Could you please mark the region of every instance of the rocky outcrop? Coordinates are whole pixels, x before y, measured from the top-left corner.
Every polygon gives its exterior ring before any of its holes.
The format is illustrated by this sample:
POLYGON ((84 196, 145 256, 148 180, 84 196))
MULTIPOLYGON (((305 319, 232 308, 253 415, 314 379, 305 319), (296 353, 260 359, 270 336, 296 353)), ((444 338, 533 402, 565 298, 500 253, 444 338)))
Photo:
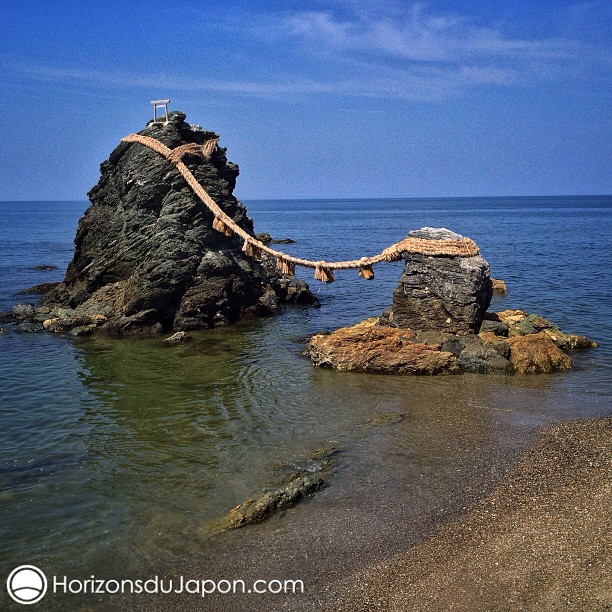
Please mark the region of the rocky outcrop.
POLYGON ((482 331, 476 335, 462 335, 430 330, 413 330, 387 327, 382 320, 369 319, 351 327, 339 329, 330 334, 313 335, 304 353, 310 357, 314 365, 345 371, 397 374, 418 374, 422 375, 467 373, 490 374, 522 374, 547 373, 572 368, 572 359, 565 351, 580 348, 595 347, 596 343, 583 336, 565 334, 556 325, 537 315, 530 315, 519 310, 488 314, 486 322, 496 323, 495 331, 482 331))
POLYGON ((380 325, 378 319, 372 318, 353 326, 339 329, 328 335, 316 335, 311 338, 305 352, 316 366, 329 367, 337 370, 397 374, 409 374, 426 375, 461 372, 458 360, 451 352, 441 351, 440 345, 432 346, 419 341, 409 330, 402 330, 380 325))
MULTIPOLYGON (((401 253, 405 265, 390 308, 385 311, 380 319, 369 319, 351 327, 341 328, 330 334, 318 334, 311 338, 305 351, 315 365, 345 371, 422 375, 468 373, 486 374, 545 373, 572 368, 572 361, 565 351, 598 345, 587 338, 564 333, 554 324, 540 316, 514 310, 486 314, 492 295, 492 283, 487 262, 478 255, 448 256, 441 250, 435 255, 423 255, 410 252, 401 253)), ((409 236, 436 240, 457 240, 463 237, 446 229, 425 228, 412 232, 409 236)))
MULTIPOLYGON (((281 276, 242 252, 239 238, 225 236, 212 228, 213 215, 195 195, 176 168, 166 159, 140 143, 122 142, 102 165, 99 183, 88 193, 91 204, 79 222, 75 240, 75 251, 63 281, 44 296, 44 305, 71 311, 65 322, 101 314, 106 318, 100 328, 117 333, 143 333, 203 328, 227 324, 244 317, 269 314, 282 302, 318 303, 305 283, 281 276), (270 291, 277 299, 271 309, 270 291)), ((196 178, 225 213, 247 232, 253 235, 253 224, 245 208, 232 194, 239 171, 237 166, 227 159, 225 149, 216 147, 209 159, 188 155, 182 159, 196 178)), ((152 124, 140 133, 158 140, 172 149, 190 143, 202 144, 217 135, 186 124, 184 114, 175 112, 168 125, 152 124)))
MULTIPOLYGON (((442 331, 455 334, 477 334, 492 297, 492 286, 488 263, 480 256, 465 257, 431 256, 405 252, 402 257, 405 262, 404 269, 397 287, 394 293, 392 306, 383 314, 383 321, 390 326, 411 329, 442 331)), ((462 236, 443 228, 423 228, 410 233, 409 236, 437 240, 457 240, 462 236)))
POLYGON ((582 335, 566 334, 557 325, 539 315, 532 314, 519 310, 506 310, 495 313, 487 313, 487 319, 484 323, 492 326, 497 330, 496 335, 512 338, 519 336, 534 335, 542 332, 548 336, 556 346, 563 350, 579 350, 597 347, 598 343, 582 335))

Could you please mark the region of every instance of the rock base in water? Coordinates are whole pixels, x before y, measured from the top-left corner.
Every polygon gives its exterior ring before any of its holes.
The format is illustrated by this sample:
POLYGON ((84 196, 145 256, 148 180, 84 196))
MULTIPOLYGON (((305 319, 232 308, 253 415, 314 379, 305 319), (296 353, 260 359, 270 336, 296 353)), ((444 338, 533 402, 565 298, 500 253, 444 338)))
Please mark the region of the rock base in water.
POLYGON ((345 371, 397 374, 433 375, 437 374, 480 373, 484 374, 547 373, 572 368, 572 358, 564 351, 596 347, 596 343, 583 336, 565 334, 554 324, 542 317, 515 310, 488 314, 481 333, 469 336, 429 330, 398 329, 384 325, 384 321, 369 319, 354 326, 339 329, 329 335, 316 335, 311 338, 305 351, 315 365, 345 371))
POLYGON ((289 477, 284 485, 274 490, 268 492, 256 499, 250 499, 230 510, 222 525, 222 529, 234 529, 248 525, 262 522, 278 511, 291 507, 303 498, 325 486, 325 481, 319 474, 297 473, 289 477))
MULTIPOLYGON (((281 303, 319 304, 304 281, 281 276, 274 268, 242 253, 243 241, 235 236, 227 236, 213 229, 213 214, 196 195, 175 166, 156 152, 138 142, 121 142, 102 165, 100 180, 89 193, 91 204, 79 222, 75 240, 75 251, 62 282, 53 287, 40 285, 29 292, 45 292, 43 300, 50 318, 58 319, 51 325, 42 326, 44 313, 14 312, 2 319, 14 322, 23 331, 64 331, 87 324, 92 317, 101 317, 94 326, 112 334, 147 334, 222 326, 246 317, 273 314, 281 303)), ((215 145, 209 157, 187 155, 182 159, 199 183, 222 210, 245 231, 253 235, 254 229, 245 207, 232 195, 239 168, 227 159, 225 149, 215 145)), ((151 124, 139 134, 155 139, 172 149, 185 145, 203 145, 219 136, 188 124, 183 113, 173 112, 167 124, 151 124)))

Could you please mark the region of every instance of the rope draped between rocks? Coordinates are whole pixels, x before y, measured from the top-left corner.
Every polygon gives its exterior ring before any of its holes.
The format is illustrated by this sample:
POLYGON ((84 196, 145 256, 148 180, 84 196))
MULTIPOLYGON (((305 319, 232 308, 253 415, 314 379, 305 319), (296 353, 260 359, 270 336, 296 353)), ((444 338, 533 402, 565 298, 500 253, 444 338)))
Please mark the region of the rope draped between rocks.
POLYGON ((296 266, 314 269, 314 279, 328 283, 335 281, 333 271, 347 269, 359 269, 358 275, 367 280, 374 279, 373 265, 383 262, 390 262, 400 260, 403 252, 407 252, 429 256, 444 256, 471 257, 479 254, 478 246, 471 239, 463 237, 455 240, 434 240, 408 236, 403 240, 388 247, 379 254, 355 260, 333 262, 323 261, 314 261, 295 257, 271 248, 251 235, 233 221, 216 203, 199 183, 181 159, 186 155, 194 155, 209 159, 217 145, 218 138, 210 139, 202 145, 191 143, 171 149, 154 138, 137 134, 130 134, 122 139, 123 142, 139 143, 150 148, 164 157, 174 165, 195 193, 214 215, 213 228, 227 236, 237 235, 244 240, 242 251, 249 256, 259 258, 265 252, 276 259, 278 270, 283 274, 294 275, 296 266))

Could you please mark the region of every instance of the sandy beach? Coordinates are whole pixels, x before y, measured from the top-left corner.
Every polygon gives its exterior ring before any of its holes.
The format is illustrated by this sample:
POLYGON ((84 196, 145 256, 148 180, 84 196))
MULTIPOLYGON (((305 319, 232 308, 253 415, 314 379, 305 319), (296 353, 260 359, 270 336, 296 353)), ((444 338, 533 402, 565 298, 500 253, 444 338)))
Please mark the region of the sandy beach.
POLYGON ((576 421, 555 426, 543 433, 537 444, 526 452, 518 465, 503 479, 498 488, 464 517, 444 527, 430 539, 406 552, 356 576, 338 598, 337 610, 606 610, 612 605, 611 555, 612 545, 610 508, 612 504, 612 417, 587 421, 576 421))

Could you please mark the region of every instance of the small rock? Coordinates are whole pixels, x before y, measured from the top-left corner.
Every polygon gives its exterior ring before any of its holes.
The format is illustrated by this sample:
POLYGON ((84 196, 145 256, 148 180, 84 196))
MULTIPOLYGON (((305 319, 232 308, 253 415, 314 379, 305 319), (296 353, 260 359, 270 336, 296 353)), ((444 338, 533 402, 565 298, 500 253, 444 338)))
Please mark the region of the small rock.
POLYGON ((17 332, 24 333, 36 333, 44 331, 43 325, 39 322, 35 321, 26 321, 28 322, 23 322, 19 324, 15 328, 17 332))
POLYGON ((507 343, 500 342, 496 343, 485 342, 482 338, 477 337, 466 341, 466 345, 459 355, 459 362, 462 368, 466 372, 484 374, 509 374, 512 370, 509 359, 502 354, 510 355, 510 349, 507 343))
POLYGON ((268 233, 260 233, 255 235, 256 239, 265 244, 294 244, 297 242, 291 238, 279 239, 275 239, 268 233))
POLYGON ((561 331, 559 327, 543 317, 533 314, 535 315, 529 315, 519 321, 510 328, 509 333, 510 336, 519 335, 524 335, 535 334, 544 330, 553 330, 559 332, 561 331))
POLYGON ((274 291, 270 289, 263 294, 259 299, 260 304, 268 311, 271 313, 274 313, 278 311, 279 299, 277 295, 274 291))
POLYGON ((265 244, 270 244, 272 240, 271 234, 267 233, 257 233, 259 234, 255 234, 255 238, 261 242, 265 244))
POLYGON ((223 528, 228 529, 238 528, 250 524, 259 523, 265 520, 275 512, 290 507, 307 495, 325 486, 325 480, 317 473, 302 473, 298 472, 290 476, 284 485, 263 495, 257 499, 250 499, 230 510, 223 524, 223 528))
POLYGON ((507 337, 509 330, 508 325, 500 321, 484 320, 481 325, 480 332, 487 332, 492 333, 498 336, 507 337))
POLYGON ((69 330, 68 334, 72 336, 84 336, 91 335, 96 326, 95 324, 89 324, 91 325, 77 326, 69 330))
POLYGON ((194 338, 183 331, 179 331, 174 334, 168 338, 164 339, 164 343, 165 342, 172 345, 184 344, 190 341, 194 338))
POLYGON ((33 317, 35 313, 34 306, 30 304, 18 304, 12 307, 12 312, 16 318, 20 319, 24 319, 28 318, 33 317))
POLYGON ((31 268, 32 270, 43 271, 49 271, 58 269, 58 266, 44 264, 46 265, 40 265, 32 266, 31 268))
POLYGON ((508 291, 505 281, 499 279, 491 278, 492 284, 493 293, 501 295, 507 295, 508 291))

